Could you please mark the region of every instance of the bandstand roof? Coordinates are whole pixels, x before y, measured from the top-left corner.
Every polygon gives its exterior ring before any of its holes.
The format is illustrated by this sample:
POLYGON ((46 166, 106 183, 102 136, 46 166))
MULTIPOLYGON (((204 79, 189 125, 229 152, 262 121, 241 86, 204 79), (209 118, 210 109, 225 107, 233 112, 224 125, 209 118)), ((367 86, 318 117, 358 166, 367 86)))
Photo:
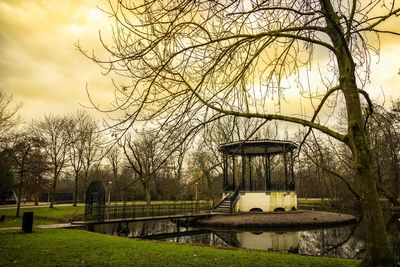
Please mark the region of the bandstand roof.
POLYGON ((259 156, 279 154, 293 150, 297 148, 296 144, 290 141, 275 140, 267 139, 262 139, 258 140, 247 140, 232 142, 220 145, 219 151, 225 154, 232 155, 238 155, 259 156))

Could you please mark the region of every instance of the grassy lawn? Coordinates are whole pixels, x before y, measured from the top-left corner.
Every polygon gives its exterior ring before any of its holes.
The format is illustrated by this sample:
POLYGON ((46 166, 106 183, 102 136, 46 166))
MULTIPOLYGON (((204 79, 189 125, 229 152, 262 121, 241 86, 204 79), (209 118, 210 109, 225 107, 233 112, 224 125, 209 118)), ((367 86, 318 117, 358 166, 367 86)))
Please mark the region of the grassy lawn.
POLYGON ((34 211, 34 225, 50 224, 61 223, 67 222, 72 219, 84 215, 84 206, 79 206, 75 207, 71 206, 63 206, 55 207, 51 209, 47 207, 21 207, 20 214, 19 218, 15 218, 16 208, 0 209, 0 215, 6 214, 5 222, 0 224, 0 228, 5 227, 17 227, 21 226, 22 222, 22 216, 24 211, 34 211))
MULTIPOLYGON (((9 227, 20 227, 22 223, 22 216, 24 211, 34 211, 34 225, 52 224, 69 222, 72 220, 81 220, 84 213, 84 205, 80 205, 74 208, 71 203, 71 205, 67 205, 57 206, 51 209, 46 206, 34 207, 36 206, 21 207, 20 213, 20 217, 18 218, 15 217, 16 211, 16 207, 4 209, 0 209, 0 216, 4 214, 6 215, 5 222, 0 224, 0 228, 9 227)), ((145 202, 139 201, 134 203, 139 207, 144 207, 145 210, 151 210, 153 206, 159 208, 165 206, 166 208, 171 205, 174 205, 175 202, 171 201, 153 201, 151 206, 146 206, 145 202)), ((112 203, 111 206, 114 207, 122 207, 124 203, 121 202, 117 203, 112 203)), ((184 202, 180 202, 178 203, 184 206, 186 202, 189 208, 191 205, 191 201, 184 202)), ((133 204, 129 201, 128 205, 130 206, 133 204)), ((203 205, 207 202, 203 201, 202 203, 203 205)))
POLYGON ((84 231, 59 229, 57 230, 42 230, 36 231, 32 234, 24 234, 12 232, 0 233, 0 266, 49 266, 144 266, 356 266, 360 261, 331 258, 303 256, 292 254, 283 254, 241 249, 220 249, 211 247, 153 241, 136 240, 99 234, 84 231))
MULTIPOLYGON (((320 198, 298 198, 298 205, 319 205, 323 204, 323 203, 320 198)), ((329 199, 324 199, 324 202, 329 202, 329 199)))

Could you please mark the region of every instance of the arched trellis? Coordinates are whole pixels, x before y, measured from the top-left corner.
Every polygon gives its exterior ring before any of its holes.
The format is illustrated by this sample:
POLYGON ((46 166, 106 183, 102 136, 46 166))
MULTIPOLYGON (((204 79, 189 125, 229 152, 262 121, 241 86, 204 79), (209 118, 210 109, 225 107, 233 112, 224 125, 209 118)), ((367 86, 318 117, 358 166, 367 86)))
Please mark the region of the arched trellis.
POLYGON ((86 192, 85 205, 85 220, 92 221, 103 221, 105 217, 105 199, 106 201, 105 194, 105 190, 103 185, 102 182, 98 181, 94 181, 92 182, 91 182, 86 192))
POLYGON ((224 144, 219 147, 219 151, 223 154, 223 187, 225 192, 230 191, 234 191, 239 188, 242 191, 271 191, 276 190, 295 191, 294 163, 293 152, 298 146, 292 142, 276 140, 262 139, 264 140, 253 140, 241 141, 224 144), (283 155, 284 175, 285 180, 283 184, 273 183, 271 175, 271 158, 277 155, 283 155), (253 166, 252 161, 256 158, 262 157, 265 161, 265 172, 263 185, 264 189, 259 186, 255 186, 253 174, 253 166), (242 175, 240 182, 236 181, 236 157, 241 157, 242 169, 241 173, 242 175), (229 166, 232 170, 231 175, 229 175, 229 166))

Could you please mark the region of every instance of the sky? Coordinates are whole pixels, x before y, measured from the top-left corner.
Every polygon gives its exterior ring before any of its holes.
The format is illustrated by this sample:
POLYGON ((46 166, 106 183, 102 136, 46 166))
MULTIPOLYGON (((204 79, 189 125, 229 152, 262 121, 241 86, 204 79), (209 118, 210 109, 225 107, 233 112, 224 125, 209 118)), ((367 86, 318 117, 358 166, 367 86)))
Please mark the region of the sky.
POLYGON ((45 114, 51 113, 58 114, 71 113, 84 106, 90 106, 86 91, 86 84, 98 103, 106 103, 112 95, 109 77, 104 77, 99 67, 81 54, 74 45, 79 41, 88 50, 100 48, 98 36, 100 29, 109 32, 110 22, 103 12, 98 9, 96 5, 102 1, 86 0, 73 1, 65 0, 0 0, 0 86, 4 91, 13 95, 15 103, 22 102, 23 106, 19 113, 23 119, 40 119, 45 114))
MULTIPOLYGON (((57 114, 71 113, 84 106, 90 106, 86 91, 86 86, 95 100, 102 107, 107 107, 107 103, 113 99, 113 88, 111 82, 111 76, 103 76, 99 67, 81 54, 75 47, 75 43, 80 42, 84 49, 100 51, 99 31, 106 36, 111 32, 111 21, 97 6, 106 7, 104 0, 0 0, 0 88, 13 95, 16 103, 22 102, 23 106, 20 112, 21 117, 26 120, 42 118, 44 114, 52 113, 57 114)), ((382 104, 385 99, 387 105, 392 99, 400 98, 400 75, 397 74, 400 68, 400 38, 386 37, 382 39, 380 59, 374 57, 371 68, 372 74, 371 84, 366 88, 373 98, 382 104)), ((299 102, 294 95, 291 105, 294 110, 305 104, 299 102)), ((390 21, 392 28, 400 27, 400 17, 394 21, 390 21)), ((93 112, 96 117, 101 118, 101 114, 93 112)))

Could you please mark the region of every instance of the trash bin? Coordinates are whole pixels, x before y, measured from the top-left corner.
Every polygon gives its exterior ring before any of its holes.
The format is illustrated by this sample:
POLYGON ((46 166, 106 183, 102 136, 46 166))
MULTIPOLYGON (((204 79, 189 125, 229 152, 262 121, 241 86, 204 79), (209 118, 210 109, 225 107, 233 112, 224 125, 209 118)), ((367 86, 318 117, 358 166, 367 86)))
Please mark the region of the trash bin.
POLYGON ((33 212, 31 211, 29 212, 23 212, 22 230, 25 233, 32 233, 33 223, 33 212))

